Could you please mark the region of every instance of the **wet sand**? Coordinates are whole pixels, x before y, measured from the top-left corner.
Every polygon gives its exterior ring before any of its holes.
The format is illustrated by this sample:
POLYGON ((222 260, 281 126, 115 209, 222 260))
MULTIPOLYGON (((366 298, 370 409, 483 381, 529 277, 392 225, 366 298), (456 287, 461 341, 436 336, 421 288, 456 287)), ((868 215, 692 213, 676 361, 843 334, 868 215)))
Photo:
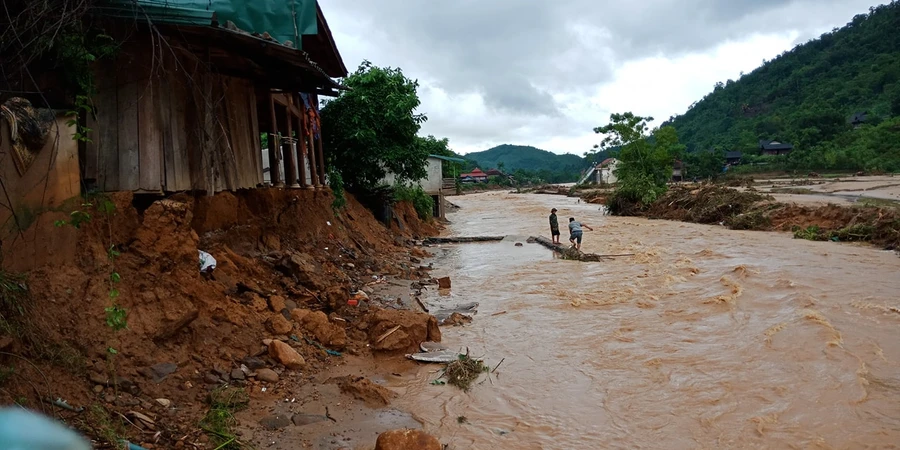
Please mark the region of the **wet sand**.
POLYGON ((513 242, 447 245, 435 249, 436 276, 450 275, 454 285, 450 295, 430 294, 424 299, 431 307, 478 301, 481 305, 472 325, 444 328, 444 343, 483 356, 490 367, 505 359, 492 383, 485 381, 468 392, 430 384, 437 366, 421 365, 398 377, 383 377, 383 382, 401 395, 393 404, 422 420, 426 429, 454 448, 894 448, 900 440, 900 325, 900 259, 896 254, 862 246, 795 240, 783 233, 733 231, 713 226, 604 216, 597 206, 559 196, 519 195, 496 192, 451 198, 462 208, 450 215, 450 235, 546 234, 548 209, 557 206, 562 224, 572 215, 597 228, 585 233, 584 252, 636 254, 596 264, 556 259, 549 251, 532 243, 516 248, 513 242))

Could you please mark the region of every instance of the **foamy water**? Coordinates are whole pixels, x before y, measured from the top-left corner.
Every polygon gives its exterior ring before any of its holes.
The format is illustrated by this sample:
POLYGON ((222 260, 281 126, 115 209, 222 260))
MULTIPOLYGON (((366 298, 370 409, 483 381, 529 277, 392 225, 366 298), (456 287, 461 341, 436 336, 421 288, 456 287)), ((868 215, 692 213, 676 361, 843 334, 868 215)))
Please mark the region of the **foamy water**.
POLYGON ((532 243, 516 248, 512 242, 449 245, 434 249, 437 275, 450 275, 454 286, 450 296, 431 295, 425 299, 432 307, 475 301, 482 304, 471 326, 443 329, 445 342, 481 357, 492 367, 504 359, 494 379, 475 386, 470 392, 429 384, 439 366, 422 365, 415 376, 399 379, 390 386, 404 394, 395 402, 425 422, 425 428, 455 448, 826 448, 895 447, 900 440, 900 259, 895 254, 866 247, 796 240, 785 234, 728 230, 712 226, 603 216, 598 207, 560 196, 516 195, 495 192, 451 198, 463 208, 450 215, 449 235, 548 235, 547 214, 555 206, 564 227, 571 215, 597 229, 585 232, 584 251, 605 254, 635 253, 596 264, 556 259, 549 251, 532 243))

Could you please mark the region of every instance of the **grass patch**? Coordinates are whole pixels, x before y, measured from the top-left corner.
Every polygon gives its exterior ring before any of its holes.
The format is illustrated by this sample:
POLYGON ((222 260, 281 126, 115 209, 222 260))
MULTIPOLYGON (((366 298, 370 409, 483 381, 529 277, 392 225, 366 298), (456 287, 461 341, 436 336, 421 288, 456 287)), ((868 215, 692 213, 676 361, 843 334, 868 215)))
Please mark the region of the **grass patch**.
POLYGON ((209 434, 216 449, 239 449, 243 447, 236 437, 233 428, 236 423, 234 413, 246 407, 249 402, 249 396, 243 389, 231 387, 220 387, 210 392, 209 399, 210 409, 201 422, 201 427, 209 434))
POLYGON ((444 373, 448 383, 458 387, 465 391, 469 390, 472 383, 478 379, 482 373, 490 372, 490 368, 484 364, 482 360, 471 358, 468 354, 464 355, 461 354, 456 361, 447 364, 444 373))
POLYGON ((881 207, 900 208, 900 201, 886 199, 863 197, 859 197, 856 202, 860 204, 864 207, 881 207))
POLYGON ((121 449, 125 449, 125 432, 124 434, 125 427, 122 421, 113 417, 102 405, 97 404, 93 404, 87 411, 84 419, 86 428, 90 430, 91 434, 107 444, 110 448, 121 449))
POLYGON ((813 190, 806 188, 772 188, 770 193, 786 194, 803 195, 807 195, 816 194, 813 190))

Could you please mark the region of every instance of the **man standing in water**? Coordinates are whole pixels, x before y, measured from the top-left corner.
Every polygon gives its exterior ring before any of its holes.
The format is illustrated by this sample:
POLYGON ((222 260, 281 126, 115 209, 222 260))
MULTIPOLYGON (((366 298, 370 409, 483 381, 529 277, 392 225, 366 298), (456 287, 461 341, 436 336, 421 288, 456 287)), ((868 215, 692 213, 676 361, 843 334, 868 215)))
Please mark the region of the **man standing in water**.
POLYGON ((553 208, 549 217, 550 226, 551 230, 551 236, 553 244, 560 244, 560 234, 558 220, 556 213, 558 209, 553 208))
POLYGON ((570 241, 577 250, 580 250, 582 239, 583 234, 582 227, 592 231, 594 229, 587 225, 580 222, 575 221, 575 217, 570 217, 569 221, 570 237, 570 241))

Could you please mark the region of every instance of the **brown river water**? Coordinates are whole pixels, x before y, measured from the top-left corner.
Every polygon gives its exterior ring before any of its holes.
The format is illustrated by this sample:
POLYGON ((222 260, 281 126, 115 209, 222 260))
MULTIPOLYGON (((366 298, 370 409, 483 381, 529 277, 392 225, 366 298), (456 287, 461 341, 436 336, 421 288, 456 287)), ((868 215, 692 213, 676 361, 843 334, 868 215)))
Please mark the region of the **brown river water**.
POLYGON ((547 220, 551 206, 558 208, 565 241, 569 215, 596 228, 585 232, 584 251, 605 254, 635 253, 596 264, 562 260, 535 243, 517 247, 510 241, 433 247, 436 276, 449 275, 453 282, 451 294, 429 293, 424 299, 431 309, 475 301, 481 305, 472 325, 443 328, 445 343, 483 358, 492 368, 503 360, 494 377, 465 392, 451 386, 431 385, 440 366, 420 365, 413 374, 385 380, 400 395, 393 405, 409 411, 450 448, 503 449, 666 448, 898 448, 900 438, 900 259, 896 254, 864 246, 797 240, 784 233, 734 231, 715 226, 604 216, 597 206, 561 196, 521 195, 495 192, 450 198, 462 208, 448 215, 452 222, 445 235, 549 235, 547 220))

